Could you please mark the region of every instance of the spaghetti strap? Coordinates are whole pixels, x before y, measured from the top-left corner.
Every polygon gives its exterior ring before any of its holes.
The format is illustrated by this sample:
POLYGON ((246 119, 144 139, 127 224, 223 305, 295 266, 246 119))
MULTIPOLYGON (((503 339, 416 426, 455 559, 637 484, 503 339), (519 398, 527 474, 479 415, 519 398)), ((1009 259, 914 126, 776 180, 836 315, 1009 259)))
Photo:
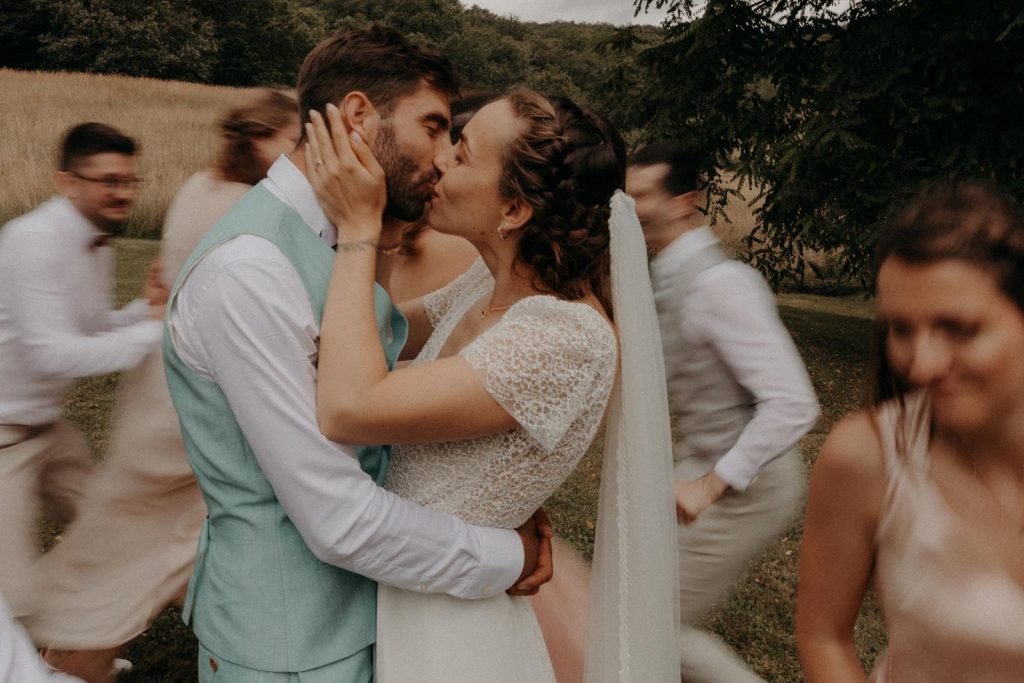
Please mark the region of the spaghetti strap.
POLYGON ((902 402, 892 401, 878 407, 876 415, 888 472, 887 491, 875 537, 874 589, 884 612, 889 639, 886 652, 876 660, 870 683, 950 683, 962 681, 984 681, 994 683, 1020 683, 1024 665, 1024 591, 1007 569, 977 550, 986 540, 978 538, 977 529, 952 511, 932 477, 930 465, 931 409, 929 397, 922 391, 907 395, 902 402))
POLYGON ((907 467, 919 471, 927 468, 929 442, 930 438, 930 406, 926 392, 916 392, 899 399, 894 399, 875 408, 874 420, 879 432, 880 441, 890 486, 894 484, 907 467))

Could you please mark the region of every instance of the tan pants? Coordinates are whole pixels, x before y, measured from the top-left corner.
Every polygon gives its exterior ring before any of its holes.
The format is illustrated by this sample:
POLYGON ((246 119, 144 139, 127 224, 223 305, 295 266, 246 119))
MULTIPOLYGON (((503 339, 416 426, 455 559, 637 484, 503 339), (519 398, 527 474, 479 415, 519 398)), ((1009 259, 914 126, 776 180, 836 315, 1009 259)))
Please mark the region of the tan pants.
POLYGON ((183 599, 195 556, 198 536, 206 515, 206 506, 188 460, 168 388, 160 351, 155 351, 120 378, 105 456, 86 486, 76 521, 64 531, 64 539, 33 566, 37 595, 33 613, 21 621, 36 643, 57 649, 78 651, 75 660, 82 660, 84 650, 104 651, 126 643, 144 631, 168 603, 183 599))
POLYGON ((8 602, 14 617, 24 616, 32 593, 30 567, 38 555, 36 521, 43 512, 56 523, 66 524, 74 519, 85 482, 93 468, 90 448, 82 435, 68 423, 62 420, 44 427, 0 426, 0 592, 8 602))
MULTIPOLYGON (((750 562, 759 556, 794 521, 802 502, 806 483, 798 451, 794 449, 770 463, 744 493, 729 489, 722 498, 703 512, 692 525, 679 525, 679 553, 681 620, 680 643, 681 680, 687 683, 742 683, 762 681, 728 646, 715 636, 700 628, 700 624, 713 607, 724 602, 745 573, 750 562)), ((685 458, 675 465, 676 481, 697 479, 709 470, 707 461, 685 458)))

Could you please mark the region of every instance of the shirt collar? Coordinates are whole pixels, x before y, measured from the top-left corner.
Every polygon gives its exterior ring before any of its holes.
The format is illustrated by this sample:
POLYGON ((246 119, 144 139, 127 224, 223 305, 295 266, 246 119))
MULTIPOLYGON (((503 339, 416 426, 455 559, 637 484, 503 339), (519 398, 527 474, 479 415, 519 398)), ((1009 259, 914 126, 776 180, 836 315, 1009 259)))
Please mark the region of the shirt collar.
POLYGON ((307 178, 295 165, 287 155, 282 154, 270 168, 265 179, 260 182, 264 187, 279 199, 293 208, 307 225, 323 239, 330 247, 337 242, 337 233, 335 227, 329 221, 321 208, 311 184, 307 178))
POLYGON ((99 228, 78 211, 70 199, 61 195, 54 195, 49 202, 59 213, 65 214, 65 220, 61 221, 80 238, 82 244, 86 249, 93 250, 99 241, 107 242, 111 235, 99 228))
POLYGON ((699 250, 704 247, 719 241, 710 226, 705 225, 687 231, 678 237, 661 250, 652 262, 652 271, 657 276, 664 276, 678 270, 679 265, 699 250))

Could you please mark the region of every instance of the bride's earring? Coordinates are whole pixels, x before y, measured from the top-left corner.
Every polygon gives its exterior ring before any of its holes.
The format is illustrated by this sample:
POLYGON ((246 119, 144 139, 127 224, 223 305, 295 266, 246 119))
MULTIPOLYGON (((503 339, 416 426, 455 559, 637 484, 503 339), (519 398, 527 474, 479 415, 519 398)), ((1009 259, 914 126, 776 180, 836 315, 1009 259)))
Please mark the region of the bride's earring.
POLYGON ((508 237, 507 226, 504 222, 497 228, 497 232, 501 240, 505 240, 508 237))

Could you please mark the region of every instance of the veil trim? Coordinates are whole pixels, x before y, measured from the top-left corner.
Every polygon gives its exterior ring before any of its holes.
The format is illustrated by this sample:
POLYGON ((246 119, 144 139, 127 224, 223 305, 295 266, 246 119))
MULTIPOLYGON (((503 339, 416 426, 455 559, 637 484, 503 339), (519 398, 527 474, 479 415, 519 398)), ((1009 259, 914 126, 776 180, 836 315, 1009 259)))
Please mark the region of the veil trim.
POLYGON ((620 343, 620 367, 612 393, 605 437, 592 578, 585 676, 586 683, 637 683, 679 681, 678 634, 679 623, 677 541, 670 431, 664 367, 659 327, 648 267, 647 251, 633 199, 620 190, 611 198, 610 237, 612 302, 620 343))

